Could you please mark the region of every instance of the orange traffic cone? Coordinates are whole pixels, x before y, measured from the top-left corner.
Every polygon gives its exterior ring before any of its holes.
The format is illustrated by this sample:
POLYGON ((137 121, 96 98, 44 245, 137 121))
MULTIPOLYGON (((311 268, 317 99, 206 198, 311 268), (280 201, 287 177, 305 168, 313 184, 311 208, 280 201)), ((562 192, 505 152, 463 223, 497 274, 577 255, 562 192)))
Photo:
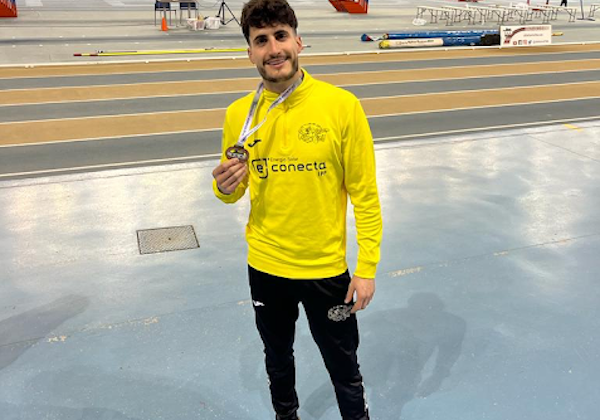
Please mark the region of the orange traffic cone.
POLYGON ((166 17, 163 16, 161 26, 161 31, 167 32, 168 31, 167 20, 166 22, 166 17))

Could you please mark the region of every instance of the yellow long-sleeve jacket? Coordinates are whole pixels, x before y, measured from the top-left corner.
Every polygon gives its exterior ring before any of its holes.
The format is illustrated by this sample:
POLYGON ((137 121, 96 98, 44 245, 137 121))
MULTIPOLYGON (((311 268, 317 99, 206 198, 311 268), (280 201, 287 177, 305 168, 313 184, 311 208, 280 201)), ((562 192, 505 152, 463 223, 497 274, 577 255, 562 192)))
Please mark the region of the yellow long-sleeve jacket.
MULTIPOLYGON (((347 270, 346 253, 346 227, 347 197, 349 196, 354 208, 359 249, 355 275, 366 278, 374 278, 379 260, 382 225, 380 206, 376 182, 374 149, 372 135, 364 112, 357 98, 349 92, 313 78, 304 70, 304 80, 287 100, 272 110, 265 124, 247 140, 245 147, 249 152, 249 176, 229 195, 221 193, 214 180, 213 189, 217 197, 226 203, 234 203, 242 197, 249 186, 251 209, 246 229, 246 237, 248 244, 248 264, 254 268, 272 275, 294 279, 316 279, 336 276, 347 270)), ((254 92, 230 104, 227 110, 223 134, 223 152, 222 161, 226 159, 225 150, 237 142, 254 96, 254 92)), ((264 89, 251 127, 262 121, 269 107, 279 96, 264 89)))

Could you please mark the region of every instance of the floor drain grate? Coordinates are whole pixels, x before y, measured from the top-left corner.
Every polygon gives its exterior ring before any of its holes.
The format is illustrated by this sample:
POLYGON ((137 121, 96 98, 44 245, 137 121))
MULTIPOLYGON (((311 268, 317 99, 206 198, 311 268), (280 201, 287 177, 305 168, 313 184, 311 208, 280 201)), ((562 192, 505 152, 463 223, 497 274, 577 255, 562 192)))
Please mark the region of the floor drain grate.
POLYGON ((197 248, 199 248, 199 244, 192 225, 185 226, 162 228, 142 230, 137 230, 138 243, 140 254, 149 254, 197 248))

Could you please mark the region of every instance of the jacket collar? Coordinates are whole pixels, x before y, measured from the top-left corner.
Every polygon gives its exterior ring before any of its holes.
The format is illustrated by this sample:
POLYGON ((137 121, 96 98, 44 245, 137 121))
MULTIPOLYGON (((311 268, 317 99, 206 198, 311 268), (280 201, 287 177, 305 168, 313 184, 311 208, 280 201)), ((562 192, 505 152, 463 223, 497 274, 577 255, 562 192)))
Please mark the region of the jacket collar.
MULTIPOLYGON (((284 103, 280 105, 286 108, 291 108, 297 105, 307 98, 311 91, 315 81, 306 70, 302 68, 302 71, 304 75, 303 80, 296 90, 292 94, 290 97, 288 97, 284 103)), ((266 88, 263 92, 263 97, 265 101, 269 104, 273 103, 279 96, 279 94, 274 92, 268 91, 266 88)))

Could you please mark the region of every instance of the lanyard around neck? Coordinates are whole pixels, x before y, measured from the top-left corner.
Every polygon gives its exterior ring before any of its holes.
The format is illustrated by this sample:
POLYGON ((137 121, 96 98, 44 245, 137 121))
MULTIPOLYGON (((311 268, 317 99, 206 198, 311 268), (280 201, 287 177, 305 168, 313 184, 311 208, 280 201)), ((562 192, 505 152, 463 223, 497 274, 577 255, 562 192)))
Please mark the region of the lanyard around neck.
POLYGON ((299 87, 303 80, 303 73, 301 77, 284 91, 279 96, 270 106, 263 120, 259 124, 252 128, 250 128, 253 119, 262 93, 264 89, 264 83, 261 81, 256 91, 248 114, 245 123, 241 132, 236 146, 243 147, 247 139, 253 134, 265 123, 270 112, 276 107, 281 104, 292 95, 293 92, 299 87))

